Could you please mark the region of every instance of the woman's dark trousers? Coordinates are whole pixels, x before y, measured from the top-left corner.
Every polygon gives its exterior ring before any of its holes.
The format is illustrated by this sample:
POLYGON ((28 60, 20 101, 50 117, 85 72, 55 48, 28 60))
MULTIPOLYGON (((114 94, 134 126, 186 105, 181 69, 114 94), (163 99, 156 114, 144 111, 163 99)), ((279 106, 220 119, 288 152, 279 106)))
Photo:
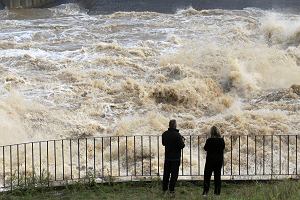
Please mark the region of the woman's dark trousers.
POLYGON ((178 178, 179 167, 180 165, 180 160, 172 161, 165 160, 164 165, 163 183, 163 191, 167 191, 169 189, 170 192, 174 192, 175 185, 178 178), (170 177, 171 175, 171 179, 170 177))
POLYGON ((204 189, 203 194, 207 194, 209 190, 210 185, 210 181, 212 173, 213 171, 214 173, 214 181, 215 187, 214 194, 219 195, 220 195, 221 189, 221 172, 222 164, 214 164, 206 163, 204 173, 204 189))

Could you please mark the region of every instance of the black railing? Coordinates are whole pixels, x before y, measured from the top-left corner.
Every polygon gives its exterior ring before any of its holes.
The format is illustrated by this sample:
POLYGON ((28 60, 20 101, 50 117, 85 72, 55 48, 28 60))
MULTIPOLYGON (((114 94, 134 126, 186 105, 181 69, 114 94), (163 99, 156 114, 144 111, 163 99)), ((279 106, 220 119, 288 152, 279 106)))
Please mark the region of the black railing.
MULTIPOLYGON (((7 189, 21 188, 31 186, 42 186, 59 185, 82 179, 83 180, 100 182, 134 180, 138 180, 161 176, 163 172, 164 148, 161 143, 161 136, 153 135, 142 135, 138 136, 118 136, 55 140, 34 142, 3 146, 0 146, 0 188, 7 189)), ((298 145, 299 135, 228 136, 227 134, 224 138, 226 146, 224 154, 224 165, 222 171, 223 179, 247 180, 252 179, 259 180, 264 179, 299 178, 298 174, 299 170, 298 162, 298 145)), ((183 150, 179 175, 181 179, 197 180, 203 179, 203 175, 205 163, 205 152, 203 148, 207 137, 195 135, 184 136, 186 139, 186 146, 183 150)))

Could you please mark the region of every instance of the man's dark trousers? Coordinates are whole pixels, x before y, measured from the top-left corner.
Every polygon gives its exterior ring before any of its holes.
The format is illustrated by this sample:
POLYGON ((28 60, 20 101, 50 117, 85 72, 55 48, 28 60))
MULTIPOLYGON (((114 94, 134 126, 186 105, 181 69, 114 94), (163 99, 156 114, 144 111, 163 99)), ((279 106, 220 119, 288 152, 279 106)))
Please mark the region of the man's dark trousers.
POLYGON ((163 183, 163 191, 167 191, 169 189, 170 192, 174 192, 175 185, 178 178, 179 167, 180 165, 180 160, 165 160, 164 165, 163 183), (170 177, 171 174, 171 179, 170 177))

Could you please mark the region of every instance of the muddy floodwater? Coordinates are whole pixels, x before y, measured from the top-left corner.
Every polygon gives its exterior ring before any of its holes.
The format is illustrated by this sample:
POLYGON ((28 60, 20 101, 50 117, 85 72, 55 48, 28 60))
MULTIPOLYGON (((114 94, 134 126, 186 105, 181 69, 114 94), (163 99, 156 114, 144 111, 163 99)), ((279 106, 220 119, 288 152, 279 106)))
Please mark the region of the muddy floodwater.
POLYGON ((300 82, 300 15, 293 12, 247 8, 239 10, 212 9, 208 10, 197 10, 191 7, 167 14, 154 12, 117 12, 109 14, 90 14, 76 4, 65 4, 54 8, 12 11, 0 10, 0 119, 1 145, 45 139, 76 138, 84 136, 161 134, 166 128, 171 118, 177 119, 179 128, 182 134, 205 134, 214 123, 221 128, 223 134, 242 135, 253 135, 300 134, 300 90, 297 86, 300 82))

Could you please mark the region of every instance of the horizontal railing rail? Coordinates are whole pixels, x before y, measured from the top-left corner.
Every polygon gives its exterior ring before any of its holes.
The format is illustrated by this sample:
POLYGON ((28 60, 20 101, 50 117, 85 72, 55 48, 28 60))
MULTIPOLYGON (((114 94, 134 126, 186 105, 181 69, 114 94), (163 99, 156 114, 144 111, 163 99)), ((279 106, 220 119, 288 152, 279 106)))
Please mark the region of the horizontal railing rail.
MULTIPOLYGON (((40 141, 0 146, 0 189, 5 190, 19 188, 58 185, 64 184, 75 181, 82 180, 101 182, 135 180, 145 180, 161 176, 163 174, 164 154, 164 148, 161 143, 161 135, 135 135, 133 136, 111 136, 67 139, 40 141)), ((252 179, 252 180, 292 178, 299 178, 299 152, 298 147, 299 135, 224 135, 225 144, 224 157, 224 164, 222 170, 223 179, 246 180, 252 179)), ((203 149, 207 136, 197 135, 185 135, 185 147, 182 151, 181 163, 179 175, 180 179, 193 180, 198 180, 203 179, 205 163, 206 153, 203 149)))

